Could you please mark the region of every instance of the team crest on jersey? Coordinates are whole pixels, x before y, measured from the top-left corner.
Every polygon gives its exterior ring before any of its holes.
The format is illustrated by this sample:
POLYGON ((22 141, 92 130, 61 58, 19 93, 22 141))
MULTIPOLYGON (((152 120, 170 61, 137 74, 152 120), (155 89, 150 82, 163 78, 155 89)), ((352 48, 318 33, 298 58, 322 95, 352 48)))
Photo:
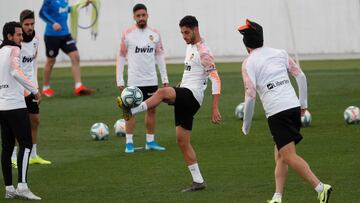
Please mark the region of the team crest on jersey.
POLYGON ((194 53, 192 53, 190 57, 190 59, 191 61, 194 57, 194 53))
POLYGON ((149 35, 149 37, 150 41, 154 42, 154 38, 153 35, 149 35))

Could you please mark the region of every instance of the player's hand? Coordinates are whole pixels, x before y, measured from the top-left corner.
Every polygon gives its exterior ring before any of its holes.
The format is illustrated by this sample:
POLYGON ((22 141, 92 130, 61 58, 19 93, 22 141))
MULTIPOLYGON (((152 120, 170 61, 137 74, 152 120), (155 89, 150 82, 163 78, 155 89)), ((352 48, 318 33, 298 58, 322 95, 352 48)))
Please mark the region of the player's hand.
POLYGON ((118 86, 120 93, 121 94, 125 87, 126 86, 118 86))
POLYGON ((249 130, 251 129, 247 128, 243 125, 242 127, 242 131, 244 135, 248 135, 249 134, 249 130))
POLYGON ((85 5, 83 6, 86 7, 91 3, 92 3, 92 0, 87 0, 85 5))
POLYGON ((38 105, 40 105, 41 101, 41 95, 39 90, 38 93, 34 95, 35 97, 35 99, 38 105))
POLYGON ((212 120, 211 120, 213 124, 220 124, 221 119, 221 115, 218 109, 219 108, 214 108, 212 112, 212 120))
POLYGON ((60 24, 56 22, 52 25, 52 28, 56 31, 60 31, 62 28, 60 24))
POLYGON ((303 117, 305 113, 308 109, 306 108, 301 108, 301 117, 303 117))
POLYGON ((169 83, 163 83, 163 87, 169 87, 169 83))

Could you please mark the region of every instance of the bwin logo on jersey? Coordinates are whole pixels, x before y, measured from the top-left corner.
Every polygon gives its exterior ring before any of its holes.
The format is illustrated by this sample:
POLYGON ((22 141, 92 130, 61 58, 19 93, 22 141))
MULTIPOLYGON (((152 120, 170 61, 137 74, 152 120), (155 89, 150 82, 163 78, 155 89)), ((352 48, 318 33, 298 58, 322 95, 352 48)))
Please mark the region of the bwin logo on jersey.
POLYGON ((135 53, 152 53, 154 50, 155 49, 149 46, 140 48, 137 46, 135 48, 135 53))
POLYGON ((270 90, 274 88, 285 84, 289 84, 291 82, 287 79, 280 81, 272 82, 266 85, 269 90, 270 90))
POLYGON ((68 9, 69 11, 68 7, 59 7, 59 11, 58 12, 59 14, 64 13, 68 13, 68 9))
POLYGON ((31 63, 34 59, 36 57, 32 56, 34 57, 28 57, 24 56, 22 59, 22 62, 25 63, 31 63))

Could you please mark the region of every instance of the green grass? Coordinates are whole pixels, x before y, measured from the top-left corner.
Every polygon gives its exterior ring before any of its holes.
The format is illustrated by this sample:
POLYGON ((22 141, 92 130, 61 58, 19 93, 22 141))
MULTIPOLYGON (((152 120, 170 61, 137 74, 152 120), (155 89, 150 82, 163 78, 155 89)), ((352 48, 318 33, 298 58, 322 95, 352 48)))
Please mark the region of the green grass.
MULTIPOLYGON (((58 94, 53 98, 43 98, 41 105, 41 122, 38 146, 38 152, 43 158, 51 160, 53 164, 48 166, 40 165, 31 165, 29 169, 29 184, 32 190, 43 198, 44 202, 240 202, 247 203, 263 202, 271 197, 274 191, 274 177, 273 144, 260 101, 257 102, 250 136, 243 136, 240 129, 242 122, 234 118, 234 107, 243 100, 243 86, 240 74, 241 63, 217 64, 222 80, 222 94, 220 106, 222 125, 212 125, 210 121, 211 111, 211 99, 209 87, 202 107, 195 118, 192 136, 192 143, 196 151, 201 171, 208 184, 208 188, 203 192, 184 194, 178 192, 191 183, 191 176, 176 145, 173 108, 163 104, 159 106, 157 117, 157 140, 168 149, 164 152, 154 152, 140 151, 130 155, 124 154, 124 138, 115 137, 113 130, 108 141, 92 141, 89 134, 90 126, 96 122, 105 122, 111 130, 114 123, 121 115, 115 104, 115 98, 119 93, 116 87, 114 67, 91 67, 82 69, 84 85, 98 88, 94 95, 86 97, 73 97, 73 84, 70 69, 57 69, 53 71, 52 86, 58 94)), ((308 163, 321 180, 334 186, 334 191, 331 198, 332 202, 346 203, 359 202, 360 185, 360 125, 345 125, 343 119, 343 112, 346 107, 352 105, 360 106, 359 92, 360 60, 344 60, 340 61, 306 61, 301 64, 307 76, 309 89, 309 106, 313 119, 311 126, 302 130, 304 140, 297 146, 297 151, 308 163)), ((283 201, 294 203, 317 202, 314 190, 290 169, 283 201)), ((143 115, 139 115, 134 141, 136 146, 143 146, 145 141, 143 121, 143 115)), ((183 65, 168 65, 170 82, 174 86, 181 78, 183 65)), ((5 192, 0 186, 0 196, 5 192)))

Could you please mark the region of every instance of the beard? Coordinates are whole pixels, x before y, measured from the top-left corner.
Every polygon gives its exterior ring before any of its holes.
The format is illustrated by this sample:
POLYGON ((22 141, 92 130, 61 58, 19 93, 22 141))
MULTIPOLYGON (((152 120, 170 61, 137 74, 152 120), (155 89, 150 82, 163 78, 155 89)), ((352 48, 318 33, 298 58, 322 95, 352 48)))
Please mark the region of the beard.
POLYGON ((140 29, 144 29, 147 25, 147 22, 145 21, 139 21, 137 24, 137 25, 140 29))

